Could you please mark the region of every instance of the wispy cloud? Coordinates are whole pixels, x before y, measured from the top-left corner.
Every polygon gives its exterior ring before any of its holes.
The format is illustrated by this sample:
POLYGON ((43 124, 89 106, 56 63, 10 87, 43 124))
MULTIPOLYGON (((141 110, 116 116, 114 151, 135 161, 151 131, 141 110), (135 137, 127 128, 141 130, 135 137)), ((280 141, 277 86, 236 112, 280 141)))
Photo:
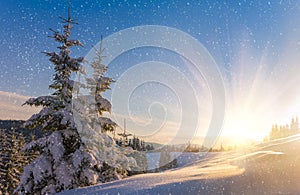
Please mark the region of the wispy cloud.
POLYGON ((25 120, 29 118, 32 114, 39 112, 40 108, 33 107, 27 106, 22 106, 22 105, 29 97, 20 95, 15 93, 0 91, 0 119, 5 120, 11 120, 9 119, 16 120, 25 120))

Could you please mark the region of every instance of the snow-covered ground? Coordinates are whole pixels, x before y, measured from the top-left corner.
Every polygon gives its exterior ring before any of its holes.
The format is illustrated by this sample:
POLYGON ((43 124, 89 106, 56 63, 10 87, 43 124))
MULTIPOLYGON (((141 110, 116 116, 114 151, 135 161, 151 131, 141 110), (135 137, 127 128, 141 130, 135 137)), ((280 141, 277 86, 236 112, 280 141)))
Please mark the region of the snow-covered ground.
POLYGON ((178 168, 158 173, 153 173, 138 175, 121 180, 85 188, 71 190, 63 192, 64 195, 73 194, 300 194, 300 157, 299 153, 300 149, 300 134, 286 138, 254 146, 241 150, 230 152, 209 154, 207 155, 191 153, 184 153, 180 162, 178 168), (185 161, 182 159, 189 159, 185 161))
MULTIPOLYGON (((194 161, 203 160, 208 159, 206 158, 211 157, 216 154, 210 153, 196 153, 184 152, 186 153, 178 152, 170 152, 170 156, 171 158, 170 160, 174 159, 175 155, 177 159, 177 166, 178 168, 196 162, 194 161)), ((148 169, 151 170, 155 169, 155 168, 159 167, 160 153, 158 152, 154 152, 156 153, 147 153, 147 157, 148 169)))

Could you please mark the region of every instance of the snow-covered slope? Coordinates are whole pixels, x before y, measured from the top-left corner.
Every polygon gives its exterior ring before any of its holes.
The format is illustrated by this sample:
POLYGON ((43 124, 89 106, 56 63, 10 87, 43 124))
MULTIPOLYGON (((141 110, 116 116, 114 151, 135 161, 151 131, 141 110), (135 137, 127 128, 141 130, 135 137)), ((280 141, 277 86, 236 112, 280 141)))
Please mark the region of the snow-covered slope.
MULTIPOLYGON (((300 157, 299 153, 300 149, 300 135, 294 136, 254 146, 238 151, 203 156, 199 158, 192 157, 196 160, 189 164, 183 165, 179 168, 159 173, 153 173, 133 176, 126 179, 98 185, 90 187, 66 191, 62 193, 66 195, 71 194, 300 194, 300 157)), ((189 158, 186 153, 184 158, 189 158)))

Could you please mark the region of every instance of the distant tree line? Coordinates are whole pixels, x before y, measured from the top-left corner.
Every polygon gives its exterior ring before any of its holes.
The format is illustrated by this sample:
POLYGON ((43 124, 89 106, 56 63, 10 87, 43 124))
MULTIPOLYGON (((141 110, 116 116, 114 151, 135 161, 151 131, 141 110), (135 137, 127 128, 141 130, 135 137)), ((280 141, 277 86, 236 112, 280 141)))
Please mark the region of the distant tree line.
MULTIPOLYGON (((168 148, 169 151, 174 152, 219 152, 228 151, 232 150, 236 148, 236 146, 232 147, 226 146, 225 148, 222 143, 219 147, 213 147, 209 148, 202 145, 194 144, 190 143, 179 145, 170 145, 162 147, 164 148, 168 148)), ((158 150, 161 151, 162 149, 158 150)))
MULTIPOLYGON (((276 124, 272 126, 272 127, 271 131, 269 135, 269 140, 272 140, 282 138, 289 136, 291 136, 300 133, 300 130, 298 117, 294 118, 292 118, 290 125, 288 124, 284 125, 280 125, 280 126, 276 124)), ((265 141, 268 140, 268 139, 265 139, 265 141)))
POLYGON ((133 138, 125 139, 120 138, 116 140, 116 144, 121 147, 130 147, 135 150, 140 151, 149 151, 154 150, 154 146, 152 144, 148 144, 143 140, 137 137, 133 136, 133 138))

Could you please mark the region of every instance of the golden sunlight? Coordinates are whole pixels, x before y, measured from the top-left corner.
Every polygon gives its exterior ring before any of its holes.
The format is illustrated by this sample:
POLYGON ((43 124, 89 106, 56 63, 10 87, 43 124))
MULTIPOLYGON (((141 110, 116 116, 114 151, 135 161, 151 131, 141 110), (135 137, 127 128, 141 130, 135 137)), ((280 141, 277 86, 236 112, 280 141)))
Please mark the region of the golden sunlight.
POLYGON ((269 126, 271 125, 266 124, 266 123, 262 117, 256 115, 252 115, 246 112, 239 112, 241 113, 229 114, 225 120, 222 132, 223 137, 224 136, 229 136, 238 139, 234 141, 241 143, 244 139, 245 140, 261 141, 266 136, 270 129, 269 126))

